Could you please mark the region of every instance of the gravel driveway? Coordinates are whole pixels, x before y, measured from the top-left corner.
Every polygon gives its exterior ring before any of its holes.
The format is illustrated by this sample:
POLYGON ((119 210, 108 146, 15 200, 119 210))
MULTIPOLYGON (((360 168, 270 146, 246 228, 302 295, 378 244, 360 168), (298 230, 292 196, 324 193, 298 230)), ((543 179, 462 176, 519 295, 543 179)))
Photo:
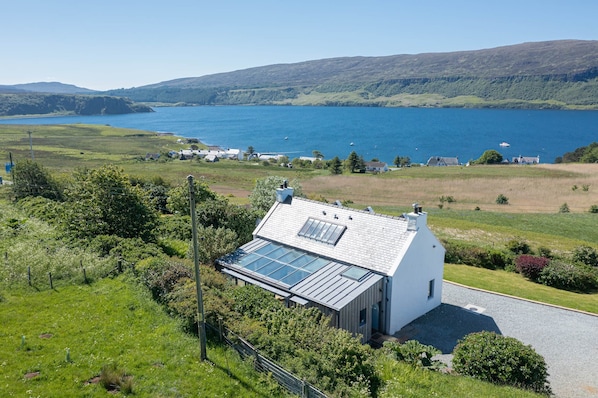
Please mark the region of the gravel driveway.
POLYGON ((446 360, 450 360, 451 354, 459 339, 470 333, 485 330, 516 338, 527 345, 531 345, 547 362, 550 384, 555 396, 565 398, 598 398, 598 316, 590 315, 477 290, 453 284, 445 281, 443 285, 442 304, 434 310, 412 322, 395 335, 401 339, 415 339, 424 344, 431 345, 441 350, 446 360))

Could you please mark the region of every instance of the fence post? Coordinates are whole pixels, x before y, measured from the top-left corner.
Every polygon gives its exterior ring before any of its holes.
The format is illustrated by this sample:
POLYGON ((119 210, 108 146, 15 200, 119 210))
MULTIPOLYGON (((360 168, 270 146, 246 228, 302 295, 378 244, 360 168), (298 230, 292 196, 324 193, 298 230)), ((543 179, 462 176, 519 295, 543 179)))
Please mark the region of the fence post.
POLYGON ((84 283, 87 284, 88 282, 86 275, 86 270, 84 267, 83 269, 84 283))
POLYGON ((51 272, 48 273, 49 276, 50 288, 53 289, 53 284, 51 272))
POLYGON ((29 265, 28 267, 27 273, 28 277, 28 283, 30 287, 32 285, 31 280, 31 270, 29 265))

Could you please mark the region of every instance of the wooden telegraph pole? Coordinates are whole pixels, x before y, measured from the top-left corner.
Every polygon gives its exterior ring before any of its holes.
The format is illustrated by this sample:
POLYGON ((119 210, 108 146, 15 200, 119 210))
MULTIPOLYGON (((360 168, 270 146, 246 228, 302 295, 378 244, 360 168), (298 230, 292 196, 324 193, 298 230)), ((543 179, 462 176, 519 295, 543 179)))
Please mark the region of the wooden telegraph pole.
POLYGON ((187 178, 189 183, 190 208, 192 227, 192 235, 194 255, 194 263, 197 299, 198 307, 198 329, 200 340, 200 357, 202 361, 207 360, 206 347, 206 334, 204 313, 203 306, 203 301, 200 281, 199 262, 198 242, 196 218, 195 199, 193 176, 189 175, 187 178))

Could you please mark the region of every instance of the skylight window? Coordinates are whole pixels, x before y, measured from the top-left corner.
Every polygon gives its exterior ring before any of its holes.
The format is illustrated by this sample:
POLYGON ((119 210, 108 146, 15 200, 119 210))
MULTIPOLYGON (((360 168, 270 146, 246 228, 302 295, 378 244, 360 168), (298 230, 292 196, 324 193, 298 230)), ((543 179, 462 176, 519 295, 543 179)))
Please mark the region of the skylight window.
POLYGON ((297 235, 331 245, 336 245, 336 244, 346 229, 346 226, 309 218, 298 233, 297 235))
POLYGON ((370 273, 370 271, 365 269, 360 268, 355 266, 352 266, 352 267, 345 271, 342 275, 343 276, 354 280, 359 281, 363 278, 370 273))

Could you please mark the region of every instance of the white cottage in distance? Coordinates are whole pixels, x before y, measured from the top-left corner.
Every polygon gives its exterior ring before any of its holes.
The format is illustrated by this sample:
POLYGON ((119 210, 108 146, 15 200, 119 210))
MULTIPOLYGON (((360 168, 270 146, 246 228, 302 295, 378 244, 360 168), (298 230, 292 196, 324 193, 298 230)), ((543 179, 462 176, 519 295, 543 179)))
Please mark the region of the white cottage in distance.
POLYGON ((364 343, 375 333, 392 335, 410 322, 441 304, 443 270, 445 250, 427 226, 427 214, 415 203, 413 212, 396 217, 377 214, 370 210, 356 210, 337 204, 329 204, 292 196, 294 189, 285 185, 277 190, 275 203, 253 232, 254 239, 234 252, 218 260, 223 271, 241 284, 254 284, 274 293, 289 306, 317 307, 330 317, 333 325, 361 335, 364 343))

